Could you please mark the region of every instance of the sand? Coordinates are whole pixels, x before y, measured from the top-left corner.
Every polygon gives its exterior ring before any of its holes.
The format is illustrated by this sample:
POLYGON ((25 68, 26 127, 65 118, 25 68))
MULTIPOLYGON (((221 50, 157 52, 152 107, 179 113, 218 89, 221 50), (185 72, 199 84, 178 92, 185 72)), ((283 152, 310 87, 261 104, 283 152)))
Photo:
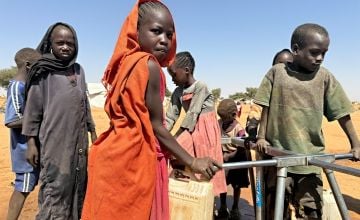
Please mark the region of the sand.
MULTIPOLYGON (((0 127, 0 207, 0 219, 5 219, 8 207, 8 202, 13 190, 11 183, 14 179, 14 175, 11 171, 9 149, 9 130, 2 124, 0 127)), ((359 187, 360 179, 349 175, 339 173, 335 173, 336 178, 349 210, 351 219, 360 219, 360 191, 359 187)), ((345 153, 350 150, 349 143, 346 137, 337 122, 332 122, 330 123, 324 120, 323 127, 326 143, 327 152, 334 153, 345 153)), ((34 219, 37 209, 37 193, 38 187, 27 199, 22 212, 20 219, 34 219)), ((108 120, 106 115, 101 108, 93 108, 92 111, 94 119, 96 123, 98 135, 99 134, 108 128, 108 120)), ((251 193, 249 188, 242 191, 240 205, 244 207, 243 214, 247 216, 247 219, 253 219, 251 193)), ((351 115, 358 134, 360 134, 360 111, 357 111, 351 115)), ((336 163, 355 168, 360 169, 360 162, 354 162, 347 160, 336 163)), ((240 120, 244 125, 244 122, 249 110, 248 106, 245 106, 240 120)), ((324 175, 324 188, 329 188, 328 184, 324 175)), ((4 122, 4 114, 0 112, 0 121, 4 122)), ((4 99, 0 97, 0 106, 3 106, 4 99)), ((356 108, 359 109, 358 105, 356 108)))

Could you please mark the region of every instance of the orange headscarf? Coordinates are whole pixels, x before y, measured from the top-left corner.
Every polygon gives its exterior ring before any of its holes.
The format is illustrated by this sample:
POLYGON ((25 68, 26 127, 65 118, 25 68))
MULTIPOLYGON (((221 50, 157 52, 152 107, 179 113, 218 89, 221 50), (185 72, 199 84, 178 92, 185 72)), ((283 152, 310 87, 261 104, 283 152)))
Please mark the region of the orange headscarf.
MULTIPOLYGON (((141 52, 140 46, 138 42, 137 28, 138 18, 138 8, 141 3, 149 1, 160 2, 156 0, 139 0, 128 16, 125 21, 117 41, 116 46, 111 59, 106 69, 102 80, 104 85, 108 89, 113 87, 112 83, 113 84, 116 79, 121 73, 118 69, 124 61, 127 56, 135 54, 137 52, 141 52)), ((168 59, 167 59, 160 65, 163 67, 169 66, 175 59, 176 51, 176 34, 174 34, 172 41, 172 47, 169 53, 168 59)))
MULTIPOLYGON (((92 146, 89 157, 89 178, 82 216, 82 219, 149 219, 151 207, 155 190, 156 166, 157 161, 156 152, 156 140, 153 131, 148 110, 145 103, 145 95, 149 77, 148 64, 149 59, 157 60, 153 55, 143 52, 139 46, 137 33, 138 7, 145 0, 139 0, 128 16, 123 25, 112 57, 104 73, 103 82, 108 89, 108 95, 105 105, 105 110, 110 118, 111 124, 110 128, 102 134, 92 146)), ((172 48, 167 60, 158 66, 167 66, 174 60, 176 51, 176 39, 174 33, 172 48)))

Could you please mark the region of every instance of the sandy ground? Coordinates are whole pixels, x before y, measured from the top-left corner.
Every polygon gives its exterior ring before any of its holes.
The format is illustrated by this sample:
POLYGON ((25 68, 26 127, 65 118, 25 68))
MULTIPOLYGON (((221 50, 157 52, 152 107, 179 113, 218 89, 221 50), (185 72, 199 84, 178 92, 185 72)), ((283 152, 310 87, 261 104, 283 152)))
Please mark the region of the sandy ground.
MULTIPOLYGON (((9 150, 9 130, 1 122, 0 131, 0 212, 0 219, 5 219, 8 207, 8 202, 13 190, 11 183, 14 179, 14 174, 11 172, 9 150)), ((342 192, 350 213, 351 219, 360 219, 360 199, 359 178, 339 173, 336 173, 335 175, 342 192)), ((327 152, 336 153, 344 153, 349 151, 350 147, 346 137, 337 122, 328 123, 325 119, 323 125, 327 148, 327 152)), ((243 219, 254 219, 254 218, 250 188, 242 190, 240 203, 243 219)), ((19 219, 34 219, 37 209, 37 192, 38 188, 27 198, 22 214, 19 219)), ((92 111, 96 124, 98 134, 108 128, 108 120, 106 115, 102 109, 97 108, 93 108, 92 111)), ((360 134, 360 110, 351 115, 358 134, 360 134)), ((347 160, 336 163, 355 168, 360 169, 360 162, 357 163, 347 160)), ((240 120, 243 125, 249 110, 248 106, 245 106, 240 120)), ((324 188, 329 188, 328 184, 324 175, 324 188)), ((229 204, 227 205, 231 206, 231 190, 229 187, 229 204)), ((0 112, 0 121, 4 122, 4 114, 0 112)), ((0 98, 0 107, 3 104, 4 100, 0 98)))

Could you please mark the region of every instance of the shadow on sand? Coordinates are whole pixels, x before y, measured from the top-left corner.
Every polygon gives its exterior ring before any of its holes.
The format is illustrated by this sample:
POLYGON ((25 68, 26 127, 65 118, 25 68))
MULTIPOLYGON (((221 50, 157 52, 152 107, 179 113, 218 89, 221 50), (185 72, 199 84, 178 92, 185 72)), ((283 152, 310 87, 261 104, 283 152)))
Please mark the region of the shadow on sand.
MULTIPOLYGON (((254 210, 253 205, 248 202, 247 200, 240 198, 239 203, 239 207, 241 215, 241 220, 254 220, 255 218, 254 210)), ((232 195, 228 195, 227 198, 227 206, 230 211, 232 206, 233 201, 233 197, 232 195)), ((216 208, 219 209, 220 207, 220 199, 218 198, 217 197, 215 201, 216 205, 216 208)), ((225 220, 225 218, 215 218, 215 220, 225 220)))
POLYGON ((360 199, 357 199, 345 194, 343 194, 344 199, 347 206, 348 210, 350 210, 359 214, 360 214, 360 199))

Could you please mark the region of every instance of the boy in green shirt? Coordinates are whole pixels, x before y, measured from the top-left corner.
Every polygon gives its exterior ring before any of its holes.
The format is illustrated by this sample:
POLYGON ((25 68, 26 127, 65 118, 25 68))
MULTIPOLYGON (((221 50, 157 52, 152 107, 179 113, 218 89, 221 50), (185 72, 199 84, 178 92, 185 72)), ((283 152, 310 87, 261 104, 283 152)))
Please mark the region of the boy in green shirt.
MULTIPOLYGON (((320 25, 307 23, 299 26, 294 30, 291 40, 291 47, 293 55, 293 63, 276 64, 268 71, 261 84, 255 97, 255 102, 263 107, 257 143, 259 150, 266 152, 266 147, 269 143, 274 147, 303 154, 323 154, 325 146, 321 127, 323 115, 330 121, 337 120, 349 139, 355 160, 359 160, 360 152, 360 143, 350 117, 352 110, 352 105, 338 81, 328 70, 321 66, 330 43, 328 32, 320 25)), ((295 208, 297 217, 312 219, 321 219, 322 199, 322 191, 321 168, 312 166, 297 166, 288 168, 288 176, 286 182, 286 194, 295 208)), ((267 183, 276 182, 276 174, 268 176, 273 178, 273 182, 267 179, 267 183)), ((267 212, 267 219, 274 217, 267 212)), ((266 205, 274 206, 274 202, 266 205)), ((266 208, 274 211, 273 207, 266 208)), ((271 188, 269 184, 271 194, 271 188)))

